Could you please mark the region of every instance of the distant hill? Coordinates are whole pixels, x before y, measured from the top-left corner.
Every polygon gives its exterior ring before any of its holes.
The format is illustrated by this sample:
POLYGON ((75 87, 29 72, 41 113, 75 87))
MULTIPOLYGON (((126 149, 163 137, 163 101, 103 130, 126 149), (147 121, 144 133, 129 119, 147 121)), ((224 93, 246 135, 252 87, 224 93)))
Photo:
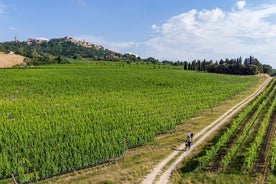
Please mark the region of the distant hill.
MULTIPOLYGON (((30 65, 51 64, 59 64, 70 63, 70 59, 80 59, 82 58, 94 60, 117 61, 125 61, 126 63, 137 62, 152 63, 156 68, 156 65, 161 65, 160 60, 150 57, 143 59, 136 55, 131 53, 123 54, 106 49, 102 46, 83 41, 76 40, 73 38, 67 36, 63 38, 56 38, 48 40, 49 39, 41 38, 35 39, 31 38, 21 42, 16 40, 8 42, 4 42, 0 43, 0 52, 8 53, 12 52, 24 56, 24 64, 30 65)), ((184 70, 193 70, 205 72, 218 73, 242 75, 254 75, 260 73, 272 74, 272 66, 263 64, 256 58, 251 56, 242 60, 241 57, 230 59, 226 58, 225 60, 222 59, 218 61, 194 60, 192 62, 184 61, 178 61, 176 62, 164 60, 162 63, 171 65, 182 66, 184 70)))
POLYGON ((32 64, 40 64, 61 63, 65 63, 67 62, 66 58, 78 59, 83 58, 87 58, 95 60, 119 60, 124 57, 124 55, 104 48, 104 47, 83 41, 78 41, 71 37, 66 37, 62 38, 56 38, 48 40, 43 38, 39 39, 33 39, 31 38, 25 41, 19 42, 21 41, 14 41, 4 42, 0 43, 0 52, 8 53, 13 52, 28 58, 26 61, 32 64))

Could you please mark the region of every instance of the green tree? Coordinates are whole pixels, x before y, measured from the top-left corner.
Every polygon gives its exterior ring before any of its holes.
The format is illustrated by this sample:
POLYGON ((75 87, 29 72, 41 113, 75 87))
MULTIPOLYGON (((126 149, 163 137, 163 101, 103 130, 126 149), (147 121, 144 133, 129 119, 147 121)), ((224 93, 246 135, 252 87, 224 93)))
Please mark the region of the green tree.
POLYGON ((273 68, 269 65, 264 64, 263 66, 262 64, 263 68, 263 73, 270 74, 268 75, 272 74, 273 68))
POLYGON ((155 66, 158 62, 159 64, 159 60, 152 57, 148 57, 146 60, 146 61, 151 63, 154 64, 154 69, 155 67, 155 66))
POLYGON ((188 62, 186 61, 184 61, 184 70, 188 70, 188 62))

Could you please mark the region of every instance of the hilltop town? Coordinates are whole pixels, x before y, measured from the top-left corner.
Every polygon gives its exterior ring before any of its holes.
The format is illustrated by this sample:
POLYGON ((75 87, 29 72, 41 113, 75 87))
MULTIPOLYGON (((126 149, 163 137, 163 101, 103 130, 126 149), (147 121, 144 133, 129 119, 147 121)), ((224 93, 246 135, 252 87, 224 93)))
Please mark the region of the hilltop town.
MULTIPOLYGON (((100 50, 104 49, 103 46, 94 44, 87 42, 84 40, 82 41, 74 39, 73 37, 65 36, 64 38, 60 38, 50 39, 53 40, 57 40, 57 39, 61 41, 61 42, 63 41, 67 42, 71 42, 77 45, 78 45, 88 48, 94 48, 98 50, 100 50)), ((25 41, 28 45, 32 45, 46 43, 50 41, 51 40, 44 38, 29 38, 25 41)), ((15 41, 16 42, 17 42, 16 38, 15 41)))
POLYGON ((0 43, 0 52, 7 53, 13 53, 21 55, 27 58, 26 60, 28 64, 34 65, 41 64, 66 63, 69 61, 66 59, 79 59, 84 58, 94 60, 112 60, 112 61, 121 59, 123 57, 122 54, 106 49, 103 46, 90 43, 84 40, 82 41, 74 39, 73 37, 66 36, 62 38, 54 38, 50 39, 42 38, 29 38, 24 41, 18 41, 15 36, 14 41, 4 42, 0 43))

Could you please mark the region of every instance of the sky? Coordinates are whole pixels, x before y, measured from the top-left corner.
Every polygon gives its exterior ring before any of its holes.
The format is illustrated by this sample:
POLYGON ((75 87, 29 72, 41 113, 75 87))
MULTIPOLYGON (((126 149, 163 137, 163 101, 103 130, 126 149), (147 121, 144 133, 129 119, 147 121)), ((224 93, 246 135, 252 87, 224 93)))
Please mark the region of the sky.
POLYGON ((49 39, 69 36, 103 46, 108 49, 122 53, 134 53, 144 58, 154 57, 160 60, 189 61, 196 59, 218 60, 222 59, 253 56, 264 64, 268 64, 276 69, 276 0, 270 0, 151 0, 0 0, 0 42, 14 40, 15 36, 20 42, 29 38, 45 38, 49 39))

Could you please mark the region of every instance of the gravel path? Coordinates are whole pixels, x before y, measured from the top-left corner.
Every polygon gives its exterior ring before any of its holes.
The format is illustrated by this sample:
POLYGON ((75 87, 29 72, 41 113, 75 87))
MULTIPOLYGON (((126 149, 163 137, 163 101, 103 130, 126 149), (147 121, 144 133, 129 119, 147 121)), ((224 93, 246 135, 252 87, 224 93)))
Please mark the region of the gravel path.
POLYGON ((173 171, 181 161, 195 149, 197 145, 198 145, 206 138, 219 128, 222 125, 235 115, 239 110, 245 106, 254 99, 257 95, 261 93, 272 79, 270 76, 255 92, 239 103, 230 109, 221 116, 216 120, 194 135, 194 140, 190 150, 185 151, 179 155, 180 151, 178 150, 184 150, 185 148, 185 143, 181 144, 179 148, 174 151, 166 158, 160 162, 153 168, 152 172, 147 175, 144 179, 142 183, 145 184, 150 184, 154 183, 161 184, 167 184, 169 180, 170 176, 173 171), (169 164, 168 164, 172 159, 176 159, 174 161, 169 164), (166 165, 166 169, 162 169, 165 167, 166 165))

